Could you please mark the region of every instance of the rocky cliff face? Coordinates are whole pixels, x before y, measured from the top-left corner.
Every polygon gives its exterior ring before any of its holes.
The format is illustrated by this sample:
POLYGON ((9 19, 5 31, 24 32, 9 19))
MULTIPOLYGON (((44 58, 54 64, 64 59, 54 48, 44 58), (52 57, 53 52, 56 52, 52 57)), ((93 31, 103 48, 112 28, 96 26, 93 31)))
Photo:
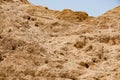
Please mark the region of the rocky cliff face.
POLYGON ((87 13, 83 12, 75 12, 71 10, 67 9, 60 11, 49 10, 47 7, 35 6, 31 4, 25 0, 1 0, 0 3, 0 80, 120 80, 120 66, 120 29, 120 7, 115 8, 98 17, 90 17, 87 13))

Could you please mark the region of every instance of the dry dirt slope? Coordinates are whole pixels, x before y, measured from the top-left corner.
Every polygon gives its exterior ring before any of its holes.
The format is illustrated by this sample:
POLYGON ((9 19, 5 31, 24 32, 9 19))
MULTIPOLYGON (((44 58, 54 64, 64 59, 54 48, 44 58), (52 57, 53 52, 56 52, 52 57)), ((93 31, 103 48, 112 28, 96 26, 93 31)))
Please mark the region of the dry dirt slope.
POLYGON ((120 80, 120 7, 114 8, 116 9, 111 10, 97 18, 89 17, 87 13, 83 12, 73 12, 72 10, 66 9, 62 11, 58 11, 50 10, 46 7, 39 6, 35 6, 27 2, 27 0, 1 0, 0 3, 0 80, 120 80))

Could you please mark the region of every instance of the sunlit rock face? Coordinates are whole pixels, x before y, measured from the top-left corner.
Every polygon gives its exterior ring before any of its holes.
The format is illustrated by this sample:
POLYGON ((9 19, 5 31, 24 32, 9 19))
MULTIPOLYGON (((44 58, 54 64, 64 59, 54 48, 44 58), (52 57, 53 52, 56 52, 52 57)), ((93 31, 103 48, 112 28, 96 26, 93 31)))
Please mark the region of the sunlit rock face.
POLYGON ((0 80, 119 80, 120 78, 120 46, 120 25, 120 8, 118 7, 113 9, 98 17, 94 17, 88 16, 87 12, 78 12, 80 11, 75 12, 71 10, 67 9, 62 11, 50 10, 46 7, 32 5, 27 2, 27 0, 1 0, 0 9, 0 80))
POLYGON ((8 2, 14 3, 14 2, 18 3, 18 2, 22 3, 26 3, 25 4, 29 2, 26 0, 1 0, 0 3, 7 3, 5 2, 9 3, 8 2))
POLYGON ((88 18, 88 14, 85 12, 73 12, 73 11, 69 9, 66 9, 64 10, 59 13, 58 12, 57 18, 61 20, 71 21, 72 22, 77 21, 75 22, 80 22, 88 18))

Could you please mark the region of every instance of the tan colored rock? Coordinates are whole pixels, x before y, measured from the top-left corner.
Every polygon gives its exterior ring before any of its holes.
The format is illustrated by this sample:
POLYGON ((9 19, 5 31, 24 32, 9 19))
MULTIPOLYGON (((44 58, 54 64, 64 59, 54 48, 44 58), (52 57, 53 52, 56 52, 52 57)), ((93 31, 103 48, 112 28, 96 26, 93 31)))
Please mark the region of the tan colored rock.
POLYGON ((75 12, 69 9, 64 9, 64 10, 59 13, 58 12, 57 18, 61 20, 71 21, 72 22, 73 21, 80 22, 88 18, 88 14, 84 12, 75 12))
POLYGON ((3 2, 9 3, 7 2, 15 3, 19 3, 17 2, 21 3, 25 3, 23 4, 30 3, 26 0, 1 0, 0 3, 5 3, 3 2))
POLYGON ((88 14, 84 12, 75 12, 71 10, 67 9, 62 11, 50 10, 46 7, 32 5, 26 0, 1 0, 0 3, 0 80, 119 80, 120 78, 120 40, 120 30, 119 26, 120 14, 120 7, 115 8, 98 17, 94 17, 88 16, 88 14))

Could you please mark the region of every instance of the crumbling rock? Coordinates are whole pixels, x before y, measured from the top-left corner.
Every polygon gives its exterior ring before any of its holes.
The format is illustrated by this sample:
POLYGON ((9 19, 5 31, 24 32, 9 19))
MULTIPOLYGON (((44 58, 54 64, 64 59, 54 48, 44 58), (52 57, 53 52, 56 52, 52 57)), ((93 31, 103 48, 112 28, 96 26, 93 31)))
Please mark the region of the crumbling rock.
POLYGON ((7 2, 16 3, 24 3, 25 4, 30 3, 26 0, 1 0, 0 3, 9 3, 7 2))
POLYGON ((87 12, 83 12, 77 11, 75 12, 69 9, 65 9, 62 11, 50 10, 46 7, 32 5, 26 0, 1 0, 0 3, 0 80, 119 80, 120 78, 120 50, 119 45, 120 47, 120 36, 119 32, 120 32, 119 24, 120 16, 119 18, 120 12, 120 7, 115 8, 98 17, 94 17, 88 16, 87 12))
POLYGON ((62 20, 71 21, 72 22, 73 21, 80 22, 88 18, 88 14, 84 12, 75 12, 69 9, 64 9, 64 10, 60 12, 57 16, 58 19, 62 20))

